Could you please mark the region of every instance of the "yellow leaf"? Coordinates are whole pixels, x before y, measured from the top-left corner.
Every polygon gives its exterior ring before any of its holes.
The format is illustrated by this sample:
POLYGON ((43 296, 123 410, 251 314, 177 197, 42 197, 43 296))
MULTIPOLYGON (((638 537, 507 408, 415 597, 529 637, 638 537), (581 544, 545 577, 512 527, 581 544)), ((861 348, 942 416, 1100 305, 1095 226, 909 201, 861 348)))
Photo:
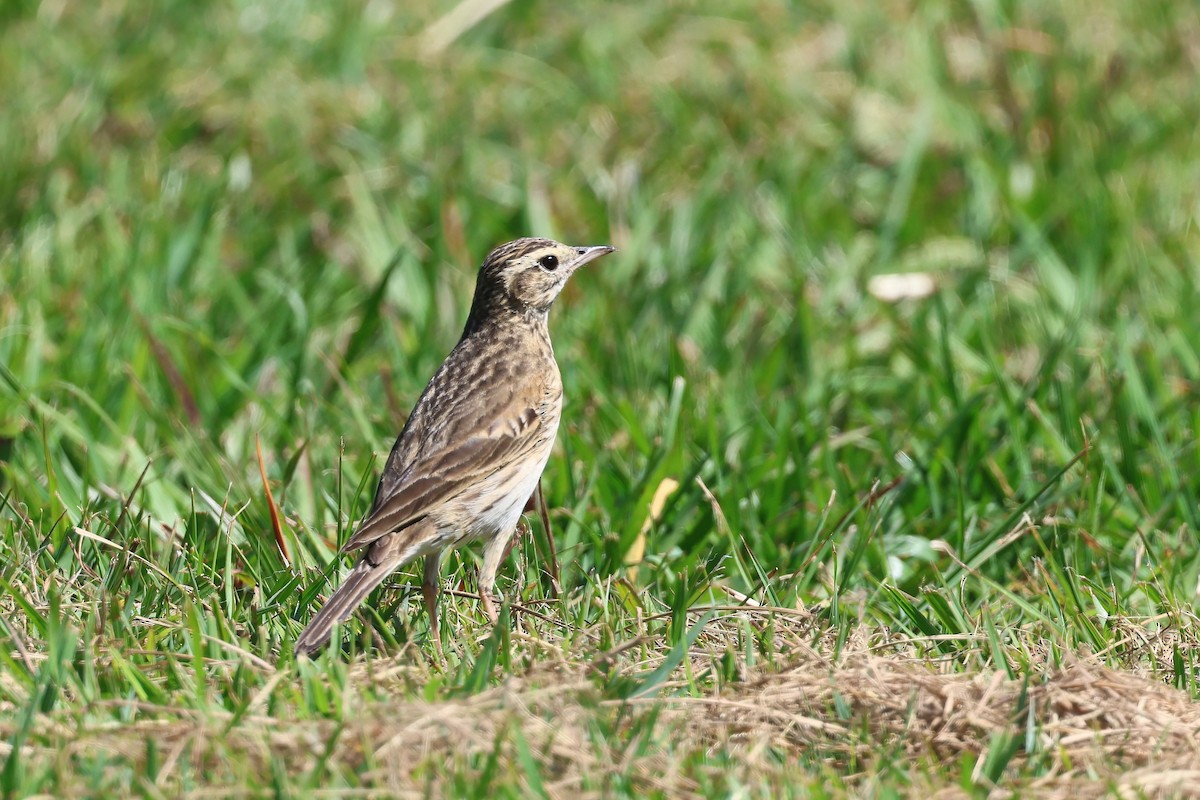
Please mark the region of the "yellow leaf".
POLYGON ((624 562, 628 569, 628 576, 630 581, 636 580, 637 566, 643 560, 646 544, 646 536, 652 525, 660 519, 664 507, 667 500, 679 487, 679 482, 669 477, 662 480, 656 489, 651 500, 647 516, 643 523, 639 533, 624 556, 624 562))

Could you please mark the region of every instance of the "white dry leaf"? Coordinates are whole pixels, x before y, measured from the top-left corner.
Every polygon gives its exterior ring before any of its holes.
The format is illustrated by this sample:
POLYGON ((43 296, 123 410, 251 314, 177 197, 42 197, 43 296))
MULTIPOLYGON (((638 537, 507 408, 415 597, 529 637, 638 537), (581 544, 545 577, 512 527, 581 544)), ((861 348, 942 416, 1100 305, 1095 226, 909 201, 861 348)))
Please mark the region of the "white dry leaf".
POLYGON ((936 284, 932 275, 927 272, 912 272, 908 273, 894 273, 872 276, 868 283, 868 292, 879 301, 893 303, 910 299, 923 299, 934 293, 936 284))

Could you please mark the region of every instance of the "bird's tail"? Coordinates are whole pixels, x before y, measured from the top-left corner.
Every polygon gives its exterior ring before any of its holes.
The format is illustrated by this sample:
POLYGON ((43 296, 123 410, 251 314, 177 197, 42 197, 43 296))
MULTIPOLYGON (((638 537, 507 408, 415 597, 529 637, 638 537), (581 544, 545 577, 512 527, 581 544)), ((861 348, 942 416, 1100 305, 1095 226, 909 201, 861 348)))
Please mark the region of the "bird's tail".
POLYGON ((312 656, 327 645, 334 625, 346 621, 357 606, 390 574, 400 565, 396 559, 386 559, 383 563, 374 564, 365 555, 352 570, 326 603, 310 621, 295 643, 294 653, 312 656))

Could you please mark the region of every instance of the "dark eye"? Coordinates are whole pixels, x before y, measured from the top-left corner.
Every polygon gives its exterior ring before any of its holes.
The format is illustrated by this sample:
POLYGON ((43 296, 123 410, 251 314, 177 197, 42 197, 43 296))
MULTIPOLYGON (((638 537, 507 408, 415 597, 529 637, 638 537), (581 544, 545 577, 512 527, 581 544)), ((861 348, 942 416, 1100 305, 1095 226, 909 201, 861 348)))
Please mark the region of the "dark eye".
POLYGON ((547 255, 540 258, 537 262, 541 268, 547 271, 553 271, 557 269, 559 262, 556 256, 552 255, 547 255))

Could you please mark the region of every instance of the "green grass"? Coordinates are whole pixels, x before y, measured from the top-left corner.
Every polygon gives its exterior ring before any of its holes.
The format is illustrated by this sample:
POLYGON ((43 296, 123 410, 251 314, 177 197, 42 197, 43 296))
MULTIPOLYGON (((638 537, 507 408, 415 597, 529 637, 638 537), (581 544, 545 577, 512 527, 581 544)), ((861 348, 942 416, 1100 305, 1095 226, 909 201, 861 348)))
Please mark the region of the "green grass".
POLYGON ((884 640, 950 674, 1003 673, 1034 685, 1086 654, 1200 697, 1196 586, 1200 583, 1200 234, 1200 84, 1195 80, 1200 16, 1191 4, 1053 3, 804 4, 772 2, 556 5, 515 0, 456 32, 448 7, 382 3, 115 3, 8 3, 0 14, 0 720, 0 788, 6 795, 323 796, 361 792, 478 796, 831 796, 1028 787, 1063 768, 1054 758, 1011 749, 1027 722, 960 752, 930 751, 912 763, 858 705, 808 709, 848 730, 822 743, 695 736, 673 700, 722 696, 793 665, 805 647, 830 660, 884 640), (558 447, 543 480, 562 573, 556 599, 536 540, 525 538, 501 571, 517 619, 493 632, 473 598, 476 551, 448 560, 441 655, 430 646, 414 568, 401 573, 349 627, 344 648, 310 665, 294 663, 290 645, 328 586, 331 558, 361 516, 402 418, 461 330, 478 262, 493 244, 531 233, 622 250, 574 279, 551 318, 568 399, 558 447), (933 295, 890 303, 871 294, 872 276, 927 272, 933 295), (255 446, 260 443, 291 561, 275 545, 255 446), (680 484, 655 515, 650 501, 666 479, 680 484), (777 613, 740 612, 747 598, 777 613))

